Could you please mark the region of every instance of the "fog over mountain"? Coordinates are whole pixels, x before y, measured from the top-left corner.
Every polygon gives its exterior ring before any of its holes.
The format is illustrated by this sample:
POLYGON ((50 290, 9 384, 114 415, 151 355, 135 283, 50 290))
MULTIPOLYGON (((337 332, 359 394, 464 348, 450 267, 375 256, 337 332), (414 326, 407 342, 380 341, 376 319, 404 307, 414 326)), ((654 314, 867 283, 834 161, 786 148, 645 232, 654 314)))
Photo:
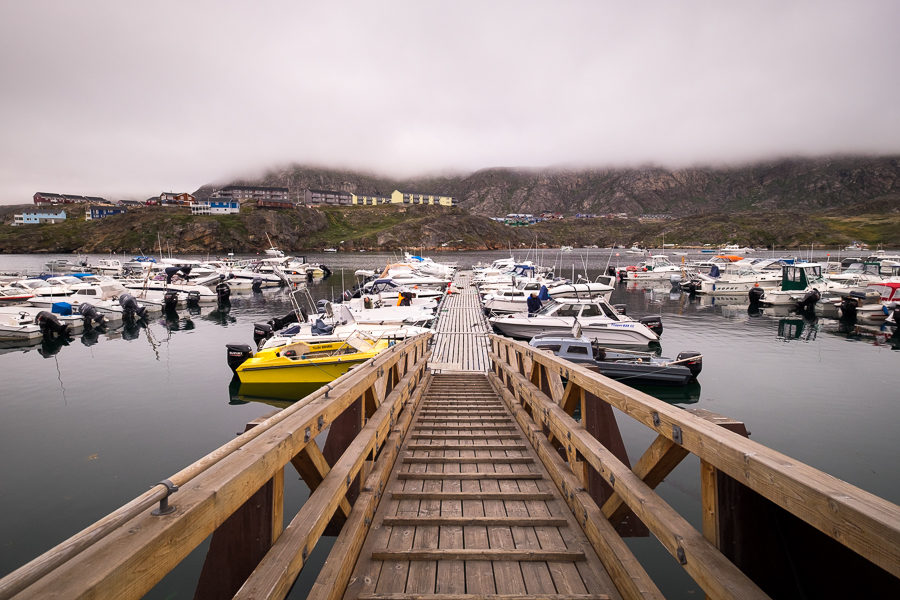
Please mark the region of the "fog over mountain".
POLYGON ((111 0, 0 2, 0 203, 26 203, 36 190, 132 199, 261 175, 278 165, 307 164, 367 171, 394 178, 470 173, 495 167, 584 169, 657 166, 672 170, 701 165, 740 165, 777 158, 900 154, 900 73, 898 69, 900 4, 891 0, 719 3, 704 1, 623 3, 562 1, 434 2, 398 1, 315 4, 268 0, 251 3, 189 2, 120 3, 111 0))

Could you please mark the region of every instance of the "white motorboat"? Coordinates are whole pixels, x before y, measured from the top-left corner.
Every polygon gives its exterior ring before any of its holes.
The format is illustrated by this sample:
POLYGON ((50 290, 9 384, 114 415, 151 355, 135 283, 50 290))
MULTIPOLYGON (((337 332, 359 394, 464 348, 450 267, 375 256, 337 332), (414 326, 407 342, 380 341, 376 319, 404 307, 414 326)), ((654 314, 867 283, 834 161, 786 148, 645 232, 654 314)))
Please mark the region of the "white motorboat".
POLYGON ((633 269, 625 268, 625 279, 631 281, 661 281, 670 280, 673 275, 681 276, 684 270, 684 267, 672 263, 668 260, 668 256, 663 254, 649 255, 646 260, 642 262, 633 269))
POLYGON ((585 336, 603 345, 622 346, 647 346, 657 342, 663 326, 660 317, 647 317, 637 320, 620 313, 604 299, 598 298, 591 300, 568 299, 560 301, 550 301, 535 316, 528 316, 528 313, 491 317, 488 321, 500 332, 511 337, 526 339, 531 339, 536 335, 549 333, 564 334, 570 333, 576 322, 580 325, 585 336))
POLYGON ((822 265, 818 263, 798 263, 793 265, 784 265, 782 269, 782 280, 779 289, 769 290, 763 290, 753 289, 749 291, 751 302, 755 301, 765 307, 794 307, 806 310, 812 309, 819 300, 823 298, 828 299, 848 294, 854 291, 863 291, 859 287, 843 285, 822 277, 822 265))
POLYGON ((775 290, 780 286, 782 278, 781 270, 774 270, 766 268, 771 264, 775 264, 780 261, 769 260, 758 264, 741 261, 734 263, 726 263, 721 267, 715 264, 711 266, 708 273, 698 272, 692 275, 689 282, 681 285, 694 286, 689 291, 702 294, 728 296, 746 294, 751 288, 760 287, 766 290, 775 290))
POLYGON ((567 280, 558 280, 544 284, 539 281, 522 280, 518 283, 516 287, 500 289, 488 294, 483 297, 485 311, 489 314, 501 314, 525 312, 527 298, 533 292, 537 292, 542 301, 552 298, 557 300, 571 298, 578 298, 589 299, 599 297, 609 300, 614 288, 603 281, 571 283, 567 280))

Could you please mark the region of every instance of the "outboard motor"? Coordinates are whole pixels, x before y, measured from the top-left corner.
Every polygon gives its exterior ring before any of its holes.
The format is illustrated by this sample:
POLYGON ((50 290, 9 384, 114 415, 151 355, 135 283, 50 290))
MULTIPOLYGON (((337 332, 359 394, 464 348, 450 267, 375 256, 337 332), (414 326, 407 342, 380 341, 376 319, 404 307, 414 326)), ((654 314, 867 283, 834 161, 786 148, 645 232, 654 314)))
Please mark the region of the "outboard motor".
POLYGON ((45 337, 56 335, 60 337, 69 337, 69 325, 61 323, 56 315, 48 311, 40 311, 35 317, 35 324, 39 325, 40 330, 45 337))
POLYGON ((267 322, 274 331, 280 330, 289 324, 298 322, 297 315, 293 310, 282 317, 276 317, 267 322))
POLYGON ((129 294, 124 294, 119 297, 120 306, 123 308, 123 316, 127 318, 133 318, 136 316, 139 318, 143 318, 146 312, 146 308, 139 305, 134 297, 129 294))
POLYGON ((254 323, 253 338, 258 348, 262 341, 271 338, 274 334, 272 325, 265 323, 254 323))
POLYGON ((227 352, 227 362, 230 368, 234 371, 245 361, 253 355, 251 347, 245 344, 226 344, 227 352))
POLYGON ((684 361, 680 363, 689 368, 689 370, 695 380, 702 370, 702 357, 701 353, 694 351, 682 351, 676 357, 676 361, 684 361))
POLYGON ((858 304, 856 299, 851 297, 845 297, 841 299, 840 310, 840 320, 852 321, 856 320, 858 304))
POLYGON ((88 303, 82 303, 79 308, 79 312, 84 318, 84 324, 86 328, 90 327, 92 321, 98 325, 103 325, 106 319, 94 306, 88 303))
POLYGON ((760 301, 764 296, 765 292, 763 288, 758 286, 752 288, 748 291, 748 295, 749 301, 751 305, 758 305, 760 301))
POLYGON ((318 313, 321 314, 325 313, 325 307, 329 301, 326 299, 320 299, 320 300, 316 302, 316 308, 318 313))
POLYGON ((253 279, 251 286, 251 290, 254 292, 260 292, 262 287, 262 279, 258 277, 257 277, 253 279))
POLYGON ((661 336, 663 331, 663 326, 662 321, 660 316, 649 316, 647 317, 643 317, 639 319, 639 322, 643 324, 659 336, 661 336))
POLYGON ((219 304, 224 304, 230 302, 230 297, 231 289, 229 284, 224 281, 219 282, 215 289, 215 290, 219 304))
POLYGON ((319 265, 323 272, 323 279, 326 278, 330 277, 332 275, 332 271, 325 265, 321 264, 319 265))
POLYGON ((169 313, 174 312, 177 306, 178 300, 178 292, 174 290, 168 290, 164 293, 163 302, 163 307, 165 312, 169 313))
POLYGON ((885 324, 889 326, 896 327, 900 326, 900 303, 894 303, 891 309, 888 309, 886 306, 884 309, 888 316, 885 322, 885 324))
POLYGON ((176 266, 165 267, 164 271, 166 276, 166 284, 170 284, 175 274, 179 272, 180 268, 176 266))
POLYGON ((821 296, 820 292, 814 288, 806 293, 802 299, 798 303, 798 309, 803 312, 813 312, 816 303, 820 300, 821 296))
POLYGON ((198 306, 200 299, 200 293, 197 291, 190 291, 187 295, 186 304, 189 306, 198 306))
POLYGON ((672 291, 679 292, 681 291, 682 278, 680 274, 671 274, 669 280, 670 280, 670 284, 672 291))
POLYGON ((610 265, 607 269, 607 275, 614 277, 618 276, 617 275, 615 267, 611 266, 610 265))

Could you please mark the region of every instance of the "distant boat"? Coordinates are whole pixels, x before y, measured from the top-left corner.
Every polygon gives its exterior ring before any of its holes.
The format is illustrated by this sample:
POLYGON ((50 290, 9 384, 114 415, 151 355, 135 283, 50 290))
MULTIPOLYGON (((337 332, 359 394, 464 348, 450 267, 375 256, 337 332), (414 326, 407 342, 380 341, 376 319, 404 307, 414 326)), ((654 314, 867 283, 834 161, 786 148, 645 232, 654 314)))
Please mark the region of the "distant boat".
POLYGON ((326 248, 322 251, 325 252, 336 252, 339 251, 335 248, 326 248))
POLYGON ((560 251, 563 252, 572 252, 573 250, 573 248, 574 247, 565 245, 560 247, 560 251))

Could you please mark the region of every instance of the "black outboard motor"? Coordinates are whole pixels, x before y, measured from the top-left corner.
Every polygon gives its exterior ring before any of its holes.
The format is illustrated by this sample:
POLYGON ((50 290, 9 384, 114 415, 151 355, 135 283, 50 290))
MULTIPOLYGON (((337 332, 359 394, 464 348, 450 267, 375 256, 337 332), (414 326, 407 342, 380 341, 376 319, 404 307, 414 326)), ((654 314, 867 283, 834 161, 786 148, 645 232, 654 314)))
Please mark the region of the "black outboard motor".
POLYGON ((316 302, 316 308, 318 313, 321 314, 325 313, 325 308, 329 300, 325 299, 321 299, 316 302))
POLYGON ((696 379, 702 370, 702 357, 701 353, 694 351, 683 351, 676 356, 676 360, 679 361, 690 370, 693 378, 696 379))
POLYGON ((253 353, 250 346, 245 344, 226 344, 227 352, 227 362, 230 368, 234 371, 245 361, 253 355, 253 353))
POLYGON ((136 316, 139 318, 143 318, 146 313, 146 308, 139 305, 134 297, 129 294, 124 294, 119 297, 120 306, 123 308, 123 317, 132 319, 136 316))
POLYGON ((175 274, 179 272, 180 268, 176 266, 165 267, 164 271, 166 276, 166 284, 170 284, 175 274))
POLYGON ((253 279, 251 286, 251 290, 254 292, 261 292, 262 284, 262 279, 258 277, 257 277, 253 279))
POLYGON ((323 272, 323 279, 330 277, 332 275, 332 271, 325 265, 321 264, 319 265, 323 272))
POLYGON ((761 287, 753 287, 748 291, 748 295, 749 301, 751 305, 758 305, 761 299, 764 297, 765 293, 764 289, 761 287))
POLYGON ((808 313, 813 311, 816 304, 821 298, 820 292, 814 288, 806 293, 802 299, 798 303, 798 308, 800 311, 808 313))
POLYGON ((856 320, 858 304, 856 299, 851 297, 845 297, 841 299, 840 310, 840 320, 852 321, 856 320))
POLYGON ((230 285, 224 281, 217 284, 215 290, 219 304, 224 304, 230 302, 230 298, 231 290, 230 285))
POLYGON ((178 300, 178 292, 174 290, 167 290, 164 294, 163 301, 163 305, 165 312, 169 313, 174 312, 177 306, 178 300))
POLYGON ((610 265, 607 269, 607 275, 615 277, 617 276, 616 269, 615 267, 611 266, 610 265))
POLYGON ((186 302, 187 306, 198 306, 200 299, 200 293, 197 291, 189 291, 187 295, 186 302))
POLYGON ((104 316, 100 314, 96 307, 88 303, 82 303, 79 308, 79 312, 84 318, 84 324, 87 329, 91 326, 92 322, 102 326, 106 320, 104 316))
POLYGON ((297 314, 293 310, 282 317, 276 317, 267 322, 270 324, 272 329, 276 331, 282 329, 289 324, 298 322, 297 314))
POLYGON ((56 335, 60 337, 69 337, 69 325, 61 323, 56 315, 48 311, 39 311, 35 317, 35 324, 39 325, 40 330, 45 337, 56 335))
POLYGON ((641 317, 639 321, 659 336, 661 336, 663 331, 663 326, 662 321, 660 316, 641 317))
POLYGON ((272 325, 268 323, 254 323, 253 338, 258 348, 262 341, 271 338, 274 334, 272 325))

